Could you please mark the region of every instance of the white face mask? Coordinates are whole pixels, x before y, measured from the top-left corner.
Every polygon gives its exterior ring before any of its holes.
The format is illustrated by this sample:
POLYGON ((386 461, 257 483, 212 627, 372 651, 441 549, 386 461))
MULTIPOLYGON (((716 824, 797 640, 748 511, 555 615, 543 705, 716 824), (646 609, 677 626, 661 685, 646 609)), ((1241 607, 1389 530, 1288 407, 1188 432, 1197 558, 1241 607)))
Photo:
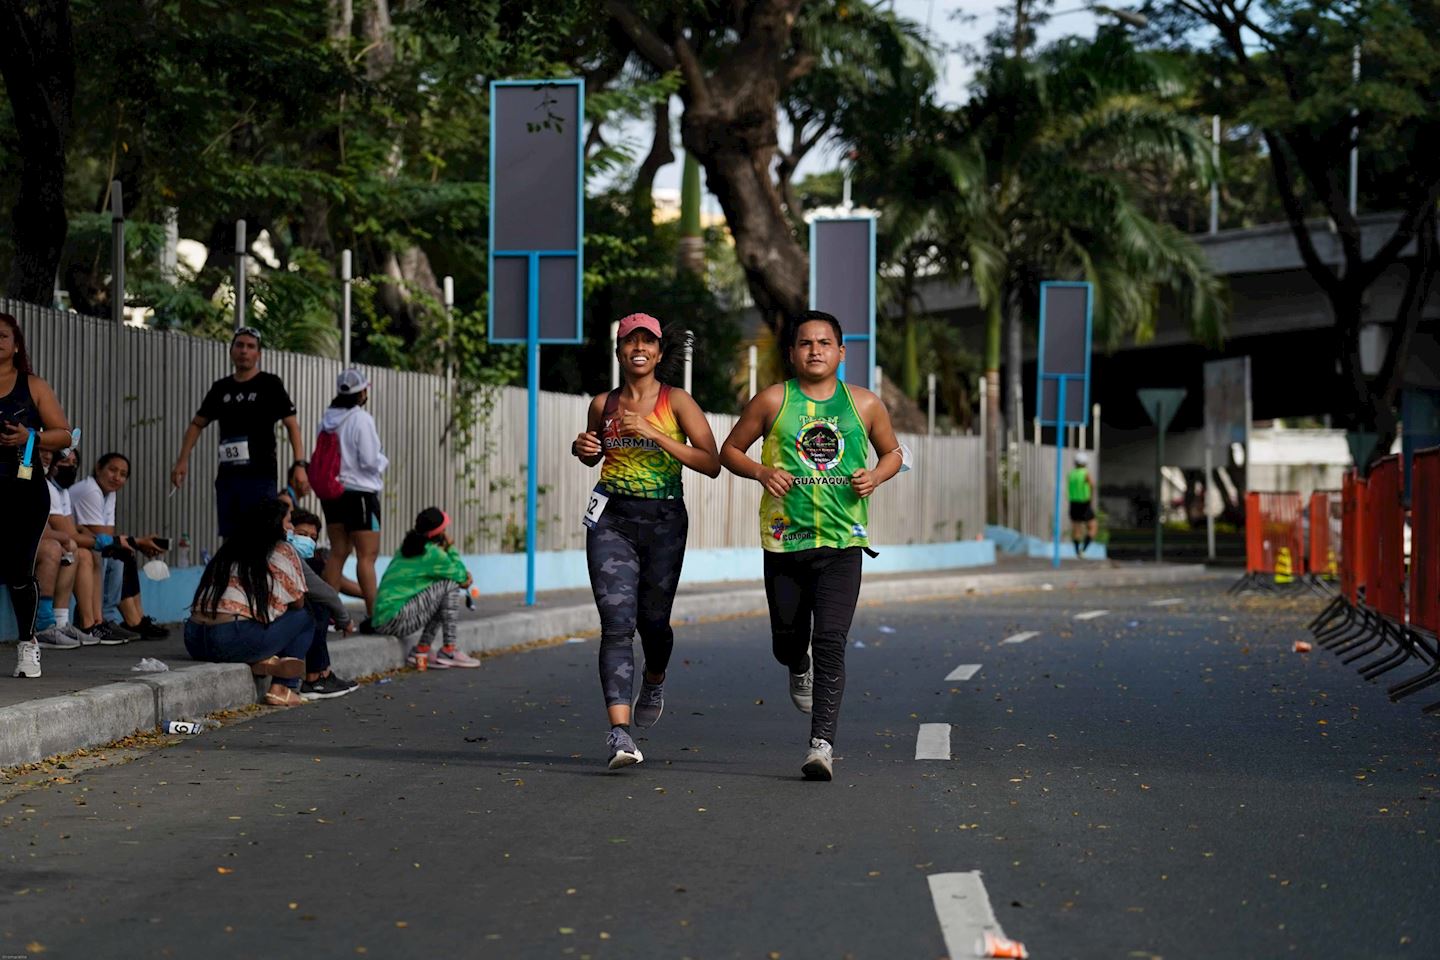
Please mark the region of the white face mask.
POLYGON ((147 577, 154 581, 161 581, 169 578, 170 572, 167 564, 163 561, 159 559, 152 559, 143 565, 142 570, 147 577))

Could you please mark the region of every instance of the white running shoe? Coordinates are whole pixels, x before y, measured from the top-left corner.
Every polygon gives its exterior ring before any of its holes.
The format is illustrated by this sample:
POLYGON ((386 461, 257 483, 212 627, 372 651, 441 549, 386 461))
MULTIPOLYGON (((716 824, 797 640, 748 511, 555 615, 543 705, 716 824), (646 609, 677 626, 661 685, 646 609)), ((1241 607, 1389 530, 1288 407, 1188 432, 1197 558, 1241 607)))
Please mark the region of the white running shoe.
POLYGON ((74 649, 81 646, 81 642, 78 638, 73 637, 62 628, 57 626, 53 626, 37 632, 36 639, 40 646, 52 649, 74 649))
POLYGON ((446 645, 442 647, 432 655, 434 665, 442 667, 475 668, 481 666, 481 661, 469 655, 455 646, 446 645))
POLYGON ((803 674, 789 674, 789 691, 792 702, 799 711, 804 714, 811 714, 813 707, 813 687, 814 665, 813 661, 803 674))
POLYGON ((833 760, 832 745, 824 739, 812 738, 806 760, 802 767, 802 772, 806 780, 831 781, 833 776, 833 760))
POLYGON ((13 677, 37 678, 41 677, 40 654, 40 644, 32 639, 31 641, 20 641, 17 645, 17 661, 13 677))

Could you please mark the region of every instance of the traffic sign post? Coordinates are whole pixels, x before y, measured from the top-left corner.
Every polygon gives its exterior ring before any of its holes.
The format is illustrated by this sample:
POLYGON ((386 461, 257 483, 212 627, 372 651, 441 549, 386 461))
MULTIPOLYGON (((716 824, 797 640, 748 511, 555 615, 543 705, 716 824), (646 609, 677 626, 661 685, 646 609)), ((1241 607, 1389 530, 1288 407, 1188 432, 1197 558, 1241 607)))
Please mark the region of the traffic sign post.
POLYGON ((526 604, 534 605, 538 485, 538 406, 540 345, 582 342, 584 162, 584 79, 492 81, 490 85, 490 193, 488 335, 491 342, 527 344, 527 422, 526 604))
POLYGON ((876 221, 873 215, 841 217, 816 217, 810 221, 810 308, 831 313, 840 321, 846 357, 838 376, 842 381, 874 390, 880 389, 874 377, 876 273, 875 247, 876 221))
POLYGON ((1090 363, 1092 328, 1093 288, 1088 282, 1046 281, 1040 287, 1040 327, 1037 372, 1037 424, 1056 427, 1056 447, 1053 566, 1060 567, 1062 543, 1062 493, 1064 473, 1064 451, 1066 428, 1089 424, 1090 363))
POLYGON ((1163 506, 1162 470, 1164 451, 1164 437, 1169 424, 1187 395, 1187 389, 1177 388, 1173 389, 1142 389, 1137 392, 1141 404, 1157 428, 1155 468, 1155 499, 1154 532, 1155 559, 1157 563, 1162 560, 1163 546, 1163 526, 1162 522, 1163 506))

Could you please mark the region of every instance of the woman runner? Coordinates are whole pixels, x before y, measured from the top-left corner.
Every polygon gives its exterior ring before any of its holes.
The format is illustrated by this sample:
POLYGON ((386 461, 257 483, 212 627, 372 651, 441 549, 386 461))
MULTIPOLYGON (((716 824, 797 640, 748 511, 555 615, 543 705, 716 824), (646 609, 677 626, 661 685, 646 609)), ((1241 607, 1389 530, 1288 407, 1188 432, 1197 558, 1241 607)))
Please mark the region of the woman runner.
POLYGON ((646 728, 658 722, 664 707, 664 681, 674 642, 669 618, 683 563, 688 524, 681 479, 682 466, 715 478, 721 470, 715 441, 705 416, 691 396, 660 381, 671 379, 684 354, 684 335, 662 332, 659 320, 639 312, 620 320, 616 345, 624 385, 591 400, 586 428, 572 444, 572 454, 590 467, 604 460, 599 483, 586 502, 587 562, 602 629, 598 670, 611 728, 607 738, 610 770, 641 762, 643 758, 630 733, 634 669, 633 636, 638 630, 645 658, 643 682, 632 713, 635 725, 646 728))

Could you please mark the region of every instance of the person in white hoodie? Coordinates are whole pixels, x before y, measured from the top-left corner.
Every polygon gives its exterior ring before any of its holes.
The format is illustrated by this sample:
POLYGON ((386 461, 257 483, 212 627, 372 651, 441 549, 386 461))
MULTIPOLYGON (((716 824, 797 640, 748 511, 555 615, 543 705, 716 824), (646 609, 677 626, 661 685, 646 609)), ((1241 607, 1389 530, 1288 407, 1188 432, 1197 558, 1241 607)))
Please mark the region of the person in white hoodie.
POLYGON ((373 612, 377 586, 375 567, 380 547, 381 514, 380 493, 383 488, 383 475, 388 466, 373 417, 363 409, 368 400, 370 383, 364 372, 354 367, 342 370, 337 379, 337 394, 321 419, 321 431, 336 434, 340 453, 338 481, 345 491, 338 498, 321 501, 326 520, 331 549, 323 578, 338 590, 344 584, 343 567, 353 547, 356 558, 356 578, 364 598, 368 615, 373 612))

